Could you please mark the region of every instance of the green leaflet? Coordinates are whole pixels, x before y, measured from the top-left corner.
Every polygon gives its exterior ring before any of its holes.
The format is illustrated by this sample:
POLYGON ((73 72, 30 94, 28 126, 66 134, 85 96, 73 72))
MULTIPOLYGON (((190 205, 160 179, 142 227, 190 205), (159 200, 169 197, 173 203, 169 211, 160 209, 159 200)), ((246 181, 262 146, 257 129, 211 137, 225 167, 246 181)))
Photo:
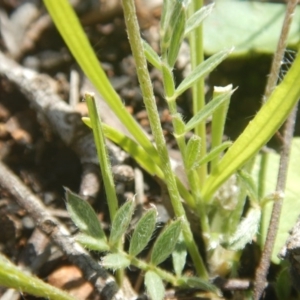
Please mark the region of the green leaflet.
POLYGON ((130 260, 128 259, 123 255, 119 253, 114 253, 106 255, 103 259, 102 258, 101 265, 106 268, 114 270, 123 269, 129 266, 130 264, 130 260))
POLYGON ((67 209, 69 213, 72 220, 79 229, 86 234, 92 237, 101 241, 106 241, 106 237, 94 210, 89 204, 89 203, 70 191, 69 189, 66 189, 67 209))
POLYGON ((160 300, 164 299, 165 290, 164 287, 162 280, 155 272, 151 271, 147 271, 145 275, 145 283, 148 295, 149 294, 151 298, 151 299, 160 300))
POLYGON ((133 213, 135 206, 134 200, 129 200, 119 208, 112 223, 109 241, 110 246, 113 247, 119 242, 123 235, 126 231, 129 225, 132 218, 133 213))
POLYGON ((174 96, 173 95, 174 99, 178 98, 181 94, 196 83, 200 78, 205 76, 215 69, 217 65, 219 65, 222 61, 226 59, 233 50, 233 48, 229 48, 231 49, 224 50, 217 53, 207 59, 193 70, 179 85, 176 89, 174 96))
POLYGON ((129 254, 133 256, 137 256, 147 245, 152 235, 155 228, 156 221, 156 217, 157 213, 156 209, 149 209, 139 221, 136 225, 136 226, 130 241, 129 254))
POLYGON ((180 234, 182 225, 182 221, 179 219, 167 225, 163 232, 160 234, 155 243, 151 254, 151 258, 150 260, 152 264, 157 265, 164 261, 172 252, 176 244, 180 234))

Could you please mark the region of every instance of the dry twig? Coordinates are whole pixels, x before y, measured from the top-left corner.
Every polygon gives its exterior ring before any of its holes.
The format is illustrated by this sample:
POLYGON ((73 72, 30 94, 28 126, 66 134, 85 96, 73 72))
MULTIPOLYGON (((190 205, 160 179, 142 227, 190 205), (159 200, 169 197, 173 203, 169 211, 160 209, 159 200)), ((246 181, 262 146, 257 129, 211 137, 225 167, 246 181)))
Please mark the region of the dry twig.
MULTIPOLYGON (((10 59, 0 51, 0 74, 5 76, 11 81, 18 86, 23 93, 27 96, 32 106, 40 115, 45 116, 50 128, 58 134, 65 144, 71 148, 79 157, 84 167, 90 168, 91 165, 99 165, 92 133, 81 121, 81 115, 77 112, 59 97, 56 91, 56 82, 50 77, 25 68, 16 63, 10 59)), ((126 157, 126 154, 113 144, 107 141, 107 145, 112 165, 121 165, 126 157)), ((84 183, 88 180, 83 180, 81 187, 82 194, 85 196, 94 196, 99 191, 94 188, 100 185, 96 180, 94 169, 83 173, 90 175, 89 182, 93 176, 94 184, 90 185, 91 189, 84 183)), ((133 178, 133 170, 129 171, 127 165, 124 173, 120 167, 116 169, 119 173, 121 171, 122 177, 125 173, 128 175, 127 182, 133 178)), ((108 114, 112 116, 112 112, 109 113, 102 111, 103 114, 108 114)), ((117 172, 115 176, 120 175, 117 172)), ((107 110, 108 108, 102 104, 107 110)))
POLYGON ((128 299, 134 296, 129 287, 118 290, 118 286, 112 276, 93 259, 91 257, 87 251, 72 239, 68 229, 52 216, 39 198, 34 195, 1 161, 0 164, 0 184, 4 189, 8 190, 13 197, 15 197, 20 206, 24 208, 32 217, 40 230, 50 237, 55 244, 63 251, 70 261, 76 265, 81 269, 86 280, 90 281, 95 287, 103 299, 119 299, 121 300, 128 299))
MULTIPOLYGON (((270 264, 271 255, 274 245, 277 232, 283 199, 280 197, 274 203, 270 221, 266 240, 260 263, 257 269, 255 278, 254 299, 259 300, 266 286, 266 278, 270 264)), ((265 92, 264 99, 268 98, 276 85, 284 52, 286 48, 288 34, 290 26, 298 0, 290 0, 288 2, 284 21, 280 37, 274 57, 269 78, 265 92)), ((277 194, 280 195, 284 193, 286 181, 289 158, 290 145, 292 140, 296 115, 296 107, 289 117, 285 125, 285 132, 282 140, 283 144, 280 153, 280 164, 278 174, 276 190, 277 194)))
POLYGON ((254 299, 259 300, 264 291, 266 284, 266 279, 270 265, 271 257, 277 233, 283 200, 282 194, 284 193, 285 189, 289 160, 290 150, 293 135, 297 109, 295 107, 289 117, 285 125, 285 131, 283 136, 284 140, 280 154, 280 162, 277 181, 276 192, 278 199, 275 199, 273 206, 272 212, 267 234, 266 240, 263 251, 259 266, 256 272, 255 280, 254 299))

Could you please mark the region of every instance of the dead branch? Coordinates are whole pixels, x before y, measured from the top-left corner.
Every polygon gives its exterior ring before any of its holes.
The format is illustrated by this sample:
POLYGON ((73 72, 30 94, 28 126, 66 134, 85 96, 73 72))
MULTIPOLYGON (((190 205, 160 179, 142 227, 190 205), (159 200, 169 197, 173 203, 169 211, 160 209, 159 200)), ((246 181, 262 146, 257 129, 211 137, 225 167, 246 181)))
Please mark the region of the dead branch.
POLYGON ((63 251, 70 261, 76 265, 81 269, 86 280, 90 281, 95 287, 103 299, 128 299, 134 295, 128 287, 126 289, 119 289, 113 277, 94 260, 84 248, 74 241, 67 228, 51 215, 46 206, 44 206, 41 200, 36 196, 20 181, 18 177, 11 172, 1 161, 0 164, 0 185, 5 189, 10 192, 13 197, 15 197, 19 205, 25 209, 32 217, 40 230, 50 237, 55 244, 63 251))
MULTIPOLYGON (((20 88, 20 89, 28 98, 32 107, 41 115, 45 116, 50 128, 59 135, 63 142, 73 150, 78 155, 83 165, 88 165, 93 164, 98 165, 98 159, 92 133, 83 123, 81 119, 81 115, 59 97, 56 91, 56 82, 50 77, 25 68, 10 59, 0 51, 0 74, 5 76, 20 88)), ((112 165, 121 165, 126 157, 126 154, 113 144, 107 140, 107 145, 112 165)), ((86 197, 88 193, 86 185, 82 184, 82 188, 85 192, 83 193, 86 197)), ((110 120, 116 120, 112 112, 109 112, 110 120)), ((130 178, 126 181, 132 180, 133 176, 133 171, 129 173, 130 178)), ((93 190, 91 193, 93 197, 97 191, 93 190)), ((107 115, 107 110, 101 112, 107 115)), ((99 95, 97 100, 100 101, 99 95)), ((119 176, 118 173, 113 175, 119 176)), ((103 105, 107 109, 109 107, 103 105)), ((94 173, 87 172, 92 175, 94 173)), ((120 170, 120 167, 115 170, 120 170)))

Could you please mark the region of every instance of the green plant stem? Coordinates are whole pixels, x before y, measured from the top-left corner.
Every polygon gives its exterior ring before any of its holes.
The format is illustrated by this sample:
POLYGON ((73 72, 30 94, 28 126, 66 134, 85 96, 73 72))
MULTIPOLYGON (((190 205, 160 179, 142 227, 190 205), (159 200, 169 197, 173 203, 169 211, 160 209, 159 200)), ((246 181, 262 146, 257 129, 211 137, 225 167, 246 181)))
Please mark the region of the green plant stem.
POLYGON ((259 173, 258 178, 258 192, 259 202, 263 198, 265 194, 265 190, 266 182, 267 178, 266 177, 269 153, 265 151, 262 151, 260 165, 259 173))
POLYGON ((183 219, 183 233, 187 247, 195 265, 198 275, 204 279, 208 279, 208 275, 205 267, 194 240, 180 197, 177 187, 175 177, 172 171, 167 149, 161 126, 152 86, 148 70, 145 56, 143 50, 142 52, 143 46, 141 41, 134 3, 133 0, 122 0, 125 20, 129 39, 134 59, 136 64, 138 77, 146 108, 148 113, 150 123, 154 138, 161 161, 162 170, 164 171, 167 186, 171 201, 176 217, 183 219))
POLYGON ((174 130, 174 135, 176 139, 178 146, 183 158, 184 166, 190 187, 195 203, 197 214, 199 217, 201 228, 203 235, 205 241, 208 237, 209 231, 209 227, 207 215, 205 211, 205 207, 202 200, 200 187, 199 182, 199 177, 196 171, 191 171, 187 170, 186 163, 185 155, 186 151, 186 145, 185 138, 181 131, 181 126, 179 118, 175 117, 178 113, 177 112, 176 98, 174 97, 175 93, 175 89, 173 77, 171 71, 167 65, 166 58, 162 57, 162 69, 164 88, 165 93, 167 102, 172 118, 172 122, 174 130))
POLYGON ((172 284, 174 286, 178 286, 177 279, 173 274, 163 270, 158 267, 151 265, 144 261, 140 260, 135 257, 131 256, 124 252, 122 254, 127 258, 130 260, 131 264, 140 269, 146 272, 146 271, 151 270, 155 272, 158 275, 165 281, 172 284))
POLYGON ((39 297, 56 300, 76 300, 74 297, 61 290, 50 285, 35 277, 27 272, 23 271, 13 264, 0 253, 0 285, 6 287, 15 289, 21 293, 27 293, 39 297))
MULTIPOLYGON (((96 147, 98 156, 99 163, 101 167, 101 173, 105 188, 110 216, 111 222, 113 221, 115 216, 118 209, 118 200, 116 194, 115 185, 113 179, 109 157, 105 143, 105 138, 103 133, 103 129, 100 117, 98 113, 97 108, 93 94, 85 93, 85 100, 87 103, 90 118, 96 147)), ((124 276, 124 270, 117 270, 117 280, 120 286, 122 284, 124 276)), ((121 250, 123 246, 121 239, 116 247, 121 250)))
MULTIPOLYGON (((203 43, 203 35, 202 24, 189 34, 190 51, 191 55, 191 60, 192 70, 196 68, 199 64, 203 62, 204 58, 203 43)), ((204 87, 204 78, 202 78, 192 87, 193 101, 193 114, 195 115, 199 111, 205 106, 204 87)), ((196 126, 195 130, 195 134, 199 136, 202 142, 201 147, 201 157, 204 157, 206 154, 206 126, 204 122, 203 122, 196 126)), ((203 6, 203 0, 191 0, 189 14, 191 16, 203 6)), ((200 181, 199 183, 201 188, 206 180, 207 172, 207 164, 201 165, 198 171, 200 181)))
MULTIPOLYGON (((146 272, 150 270, 156 273, 160 278, 169 283, 173 286, 186 286, 187 284, 185 280, 181 277, 177 277, 170 273, 154 265, 152 265, 135 257, 131 256, 124 252, 121 252, 123 256, 130 260, 131 264, 142 270, 146 272)), ((212 284, 208 284, 207 286, 207 290, 214 291, 212 292, 216 293, 219 291, 212 284)))
POLYGON ((108 153, 105 144, 105 140, 102 126, 100 117, 97 112, 97 108, 93 94, 85 93, 85 100, 87 104, 92 128, 100 166, 101 166, 101 172, 106 192, 109 210, 111 221, 113 221, 116 213, 118 209, 118 202, 116 194, 115 187, 112 175, 110 162, 108 153))
MULTIPOLYGON (((130 264, 138 268, 144 272, 144 273, 151 270, 152 271, 156 273, 161 279, 169 283, 173 286, 177 286, 186 287, 187 285, 187 281, 183 279, 185 278, 183 277, 177 277, 173 275, 173 274, 162 269, 152 264, 150 264, 133 256, 132 256, 125 252, 118 252, 123 256, 130 261, 130 264)), ((218 290, 213 284, 204 282, 206 289, 215 293, 218 293, 218 290)))

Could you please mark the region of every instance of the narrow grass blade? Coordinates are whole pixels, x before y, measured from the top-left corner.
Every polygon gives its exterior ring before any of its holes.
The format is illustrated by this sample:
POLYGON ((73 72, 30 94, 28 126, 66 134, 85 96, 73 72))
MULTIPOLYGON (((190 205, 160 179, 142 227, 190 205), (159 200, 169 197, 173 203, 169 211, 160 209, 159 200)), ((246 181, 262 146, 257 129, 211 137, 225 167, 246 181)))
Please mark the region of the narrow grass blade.
POLYGON ((99 115, 97 109, 94 96, 91 94, 85 93, 85 99, 87 103, 90 118, 98 157, 99 163, 101 167, 101 172, 102 176, 108 201, 108 204, 111 221, 113 220, 115 215, 118 208, 118 202, 116 194, 115 187, 111 170, 111 166, 107 149, 105 143, 105 138, 103 132, 102 123, 99 115))
POLYGON ((230 48, 232 49, 222 51, 212 56, 196 67, 180 84, 177 88, 175 92, 174 98, 176 98, 179 96, 189 88, 195 84, 200 78, 205 76, 215 69, 217 65, 219 65, 222 61, 226 59, 233 50, 233 48, 230 48))
POLYGON ((120 207, 115 216, 114 220, 113 220, 110 234, 109 241, 110 246, 113 247, 118 243, 123 235, 126 231, 129 225, 132 218, 132 215, 134 211, 135 205, 134 200, 130 200, 120 207))
MULTIPOLYGON (((158 156, 151 156, 140 146, 133 140, 114 128, 104 123, 102 124, 105 137, 109 139, 115 143, 128 153, 148 172, 152 175, 156 175, 162 177, 158 174, 162 173, 158 165, 160 162, 158 156)), ((90 118, 86 118, 82 118, 83 122, 92 129, 90 118)))
POLYGON ((210 15, 214 6, 214 3, 211 4, 203 7, 195 13, 188 19, 186 23, 184 35, 186 36, 192 31, 199 26, 206 17, 210 15))
POLYGON ((147 271, 145 275, 145 284, 147 291, 147 292, 150 296, 151 299, 160 300, 164 299, 165 290, 162 279, 156 273, 152 271, 147 271))
POLYGON ((123 269, 129 266, 130 264, 130 260, 123 255, 118 253, 107 254, 103 259, 102 258, 101 265, 105 268, 114 270, 123 269))
POLYGON ((172 252, 173 251, 179 237, 181 230, 182 225, 182 221, 179 219, 167 225, 163 232, 160 234, 155 243, 152 250, 150 262, 155 265, 157 265, 164 261, 172 252))
POLYGON ((235 172, 240 168, 252 157, 259 151, 264 144, 268 142, 273 135, 281 126, 297 102, 300 97, 300 87, 299 83, 300 73, 300 56, 299 52, 296 58, 290 69, 287 73, 283 81, 277 86, 264 106, 260 110, 255 117, 249 124, 244 131, 229 149, 222 159, 208 178, 203 186, 202 195, 205 201, 209 201, 216 190, 235 172))
POLYGON ((106 237, 95 212, 88 202, 80 198, 80 197, 73 193, 68 189, 66 189, 67 209, 69 213, 72 220, 79 229, 84 233, 94 238, 100 242, 102 241, 106 242, 106 237))
POLYGON ((153 66, 159 70, 161 70, 161 61, 159 56, 158 55, 148 43, 144 40, 142 40, 143 44, 144 52, 148 62, 152 64, 153 66))
POLYGON ((228 141, 223 143, 217 147, 214 148, 198 162, 198 165, 201 166, 201 165, 209 162, 215 158, 216 157, 220 156, 220 155, 225 149, 229 148, 232 144, 232 142, 228 141))
POLYGON ((139 221, 136 225, 136 226, 130 241, 129 254, 133 256, 137 256, 147 245, 152 236, 153 232, 155 228, 157 211, 153 208, 154 209, 149 209, 139 221))
POLYGON ((111 127, 106 124, 103 124, 104 133, 106 137, 118 145, 133 157, 140 165, 142 167, 148 172, 152 175, 156 175, 161 178, 163 178, 163 174, 159 166, 160 161, 157 155, 153 156, 149 155, 146 151, 133 140, 115 129, 111 127))
POLYGON ((5 257, 0 253, 0 285, 6 287, 15 289, 21 293, 27 293, 31 295, 48 299, 59 300, 76 300, 75 298, 63 291, 50 285, 35 277, 23 271, 13 264, 5 257))
POLYGON ((213 99, 207 104, 205 105, 203 109, 198 112, 186 125, 185 130, 187 132, 193 130, 199 123, 203 122, 211 115, 212 115, 215 110, 223 104, 234 91, 234 90, 227 93, 222 94, 218 96, 213 99))

